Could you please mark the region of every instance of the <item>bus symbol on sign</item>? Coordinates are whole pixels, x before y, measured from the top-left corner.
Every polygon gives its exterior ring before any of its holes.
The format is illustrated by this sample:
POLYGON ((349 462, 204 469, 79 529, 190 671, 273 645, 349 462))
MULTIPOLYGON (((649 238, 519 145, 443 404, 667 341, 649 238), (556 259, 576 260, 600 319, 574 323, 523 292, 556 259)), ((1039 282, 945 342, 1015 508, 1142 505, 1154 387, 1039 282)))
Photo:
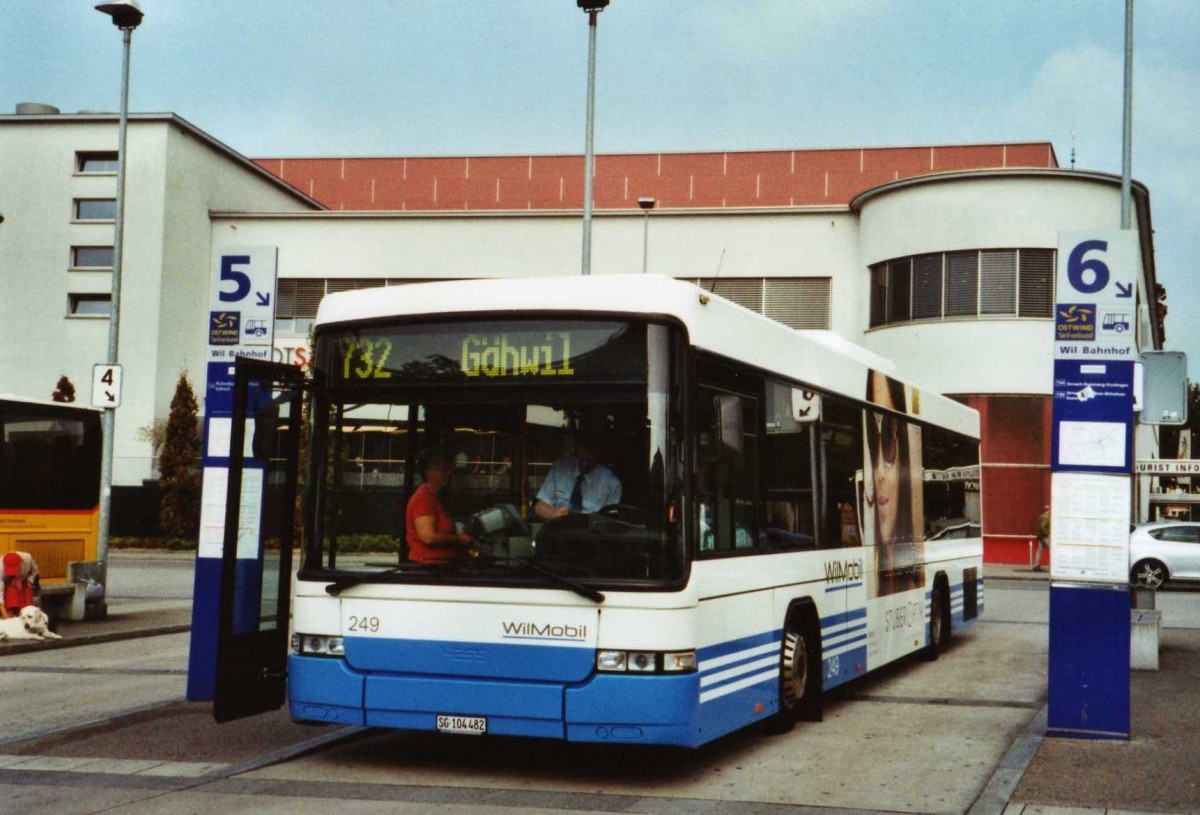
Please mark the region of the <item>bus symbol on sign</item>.
POLYGON ((1102 326, 1103 330, 1108 331, 1114 331, 1117 333, 1122 333, 1130 329, 1130 315, 1126 313, 1109 313, 1104 315, 1102 326))

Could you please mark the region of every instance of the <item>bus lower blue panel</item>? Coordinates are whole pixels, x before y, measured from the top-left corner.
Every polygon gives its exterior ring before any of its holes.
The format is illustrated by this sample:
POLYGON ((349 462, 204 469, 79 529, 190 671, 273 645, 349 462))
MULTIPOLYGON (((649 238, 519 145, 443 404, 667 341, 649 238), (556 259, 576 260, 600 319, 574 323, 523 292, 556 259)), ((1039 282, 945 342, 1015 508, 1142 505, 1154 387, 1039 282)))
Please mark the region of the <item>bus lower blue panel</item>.
POLYGON ((696 747, 704 742, 695 724, 679 725, 621 725, 567 724, 567 740, 575 742, 617 742, 696 747))
POLYGON ((697 746, 704 740, 697 722, 698 711, 696 702, 699 692, 699 675, 693 673, 665 676, 597 675, 585 685, 566 689, 567 738, 571 741, 598 742, 622 741, 636 743, 697 746))
POLYGON ((393 673, 555 681, 581 681, 590 675, 594 666, 595 650, 591 648, 453 641, 436 641, 347 637, 345 641, 346 660, 354 669, 393 673))
POLYGON ((778 683, 778 671, 774 676, 748 687, 706 699, 702 692, 699 710, 700 735, 697 743, 707 742, 755 722, 764 720, 775 714, 779 710, 778 683))
POLYGON ((364 724, 363 700, 364 696, 364 677, 351 671, 343 660, 292 655, 288 659, 288 686, 289 708, 293 719, 357 725, 364 724))
MULTIPOLYGON (((494 735, 534 737, 560 739, 564 737, 563 723, 560 719, 550 720, 527 719, 488 715, 487 732, 494 735)), ((436 713, 423 712, 367 710, 366 715, 366 726, 429 731, 436 729, 436 713)))
POLYGON ((584 685, 566 689, 566 717, 569 722, 612 725, 622 724, 669 725, 693 724, 697 713, 696 702, 699 692, 699 679, 696 673, 673 675, 610 675, 600 674, 584 685))
POLYGON ((836 687, 866 673, 867 651, 865 643, 823 659, 823 688, 827 690, 836 687))
POLYGON ((366 679, 365 703, 368 713, 368 723, 379 712, 440 714, 553 720, 560 723, 563 715, 563 689, 561 685, 524 682, 425 677, 368 675, 366 679))

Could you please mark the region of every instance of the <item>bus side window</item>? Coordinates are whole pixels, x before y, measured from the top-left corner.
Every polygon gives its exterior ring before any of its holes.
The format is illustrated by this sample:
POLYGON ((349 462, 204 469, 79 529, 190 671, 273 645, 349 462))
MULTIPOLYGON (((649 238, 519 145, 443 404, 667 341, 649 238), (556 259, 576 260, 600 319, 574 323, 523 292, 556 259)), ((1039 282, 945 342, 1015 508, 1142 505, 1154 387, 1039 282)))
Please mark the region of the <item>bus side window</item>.
POLYGON ((757 413, 755 400, 702 387, 698 391, 697 421, 699 457, 699 471, 697 481, 698 532, 700 553, 755 549, 755 485, 754 466, 757 437, 757 413), (736 428, 739 438, 729 436, 736 428))
POLYGON ((859 498, 862 488, 864 453, 862 433, 862 409, 849 403, 827 396, 823 402, 819 479, 822 501, 820 548, 829 549, 861 545, 861 526, 859 512, 859 498))
POLYGON ((816 549, 815 505, 813 491, 815 465, 817 458, 815 414, 810 421, 806 415, 798 421, 793 408, 793 386, 768 380, 766 389, 765 414, 765 434, 763 438, 760 473, 763 502, 761 523, 763 543, 771 549, 816 549))

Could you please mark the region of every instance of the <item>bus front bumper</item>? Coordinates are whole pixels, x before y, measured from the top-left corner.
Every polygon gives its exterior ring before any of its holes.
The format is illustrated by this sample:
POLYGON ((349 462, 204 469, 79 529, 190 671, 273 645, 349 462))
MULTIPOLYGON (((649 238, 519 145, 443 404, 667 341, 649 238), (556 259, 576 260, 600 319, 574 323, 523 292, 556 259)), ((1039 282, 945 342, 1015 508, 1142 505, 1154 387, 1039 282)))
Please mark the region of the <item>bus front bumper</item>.
POLYGON ((663 675, 596 674, 577 684, 356 672, 341 659, 293 655, 289 657, 289 706, 293 720, 430 731, 435 731, 437 716, 486 717, 488 734, 548 738, 582 742, 614 742, 697 746, 707 740, 698 720, 699 679, 696 673, 663 675))

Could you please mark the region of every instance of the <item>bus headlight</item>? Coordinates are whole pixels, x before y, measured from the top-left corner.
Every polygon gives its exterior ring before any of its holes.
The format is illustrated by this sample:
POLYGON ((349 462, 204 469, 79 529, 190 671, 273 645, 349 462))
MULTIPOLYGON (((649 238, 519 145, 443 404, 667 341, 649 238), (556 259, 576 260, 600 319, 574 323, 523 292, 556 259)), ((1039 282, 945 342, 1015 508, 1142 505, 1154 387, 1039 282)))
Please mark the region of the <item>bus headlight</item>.
POLYGON ((666 652, 609 650, 597 651, 596 668, 597 672, 624 672, 650 674, 661 673, 680 673, 696 671, 695 651, 666 652))
POLYGON ((632 672, 650 673, 654 671, 656 667, 656 655, 652 652, 629 652, 627 658, 627 669, 632 672))
POLYGON ((599 651, 597 655, 597 670, 603 672, 622 672, 626 670, 627 656, 626 651, 599 651))
POLYGON ((333 636, 298 634, 293 634, 291 638, 292 650, 302 655, 311 656, 344 657, 345 652, 343 638, 339 636, 333 636))

